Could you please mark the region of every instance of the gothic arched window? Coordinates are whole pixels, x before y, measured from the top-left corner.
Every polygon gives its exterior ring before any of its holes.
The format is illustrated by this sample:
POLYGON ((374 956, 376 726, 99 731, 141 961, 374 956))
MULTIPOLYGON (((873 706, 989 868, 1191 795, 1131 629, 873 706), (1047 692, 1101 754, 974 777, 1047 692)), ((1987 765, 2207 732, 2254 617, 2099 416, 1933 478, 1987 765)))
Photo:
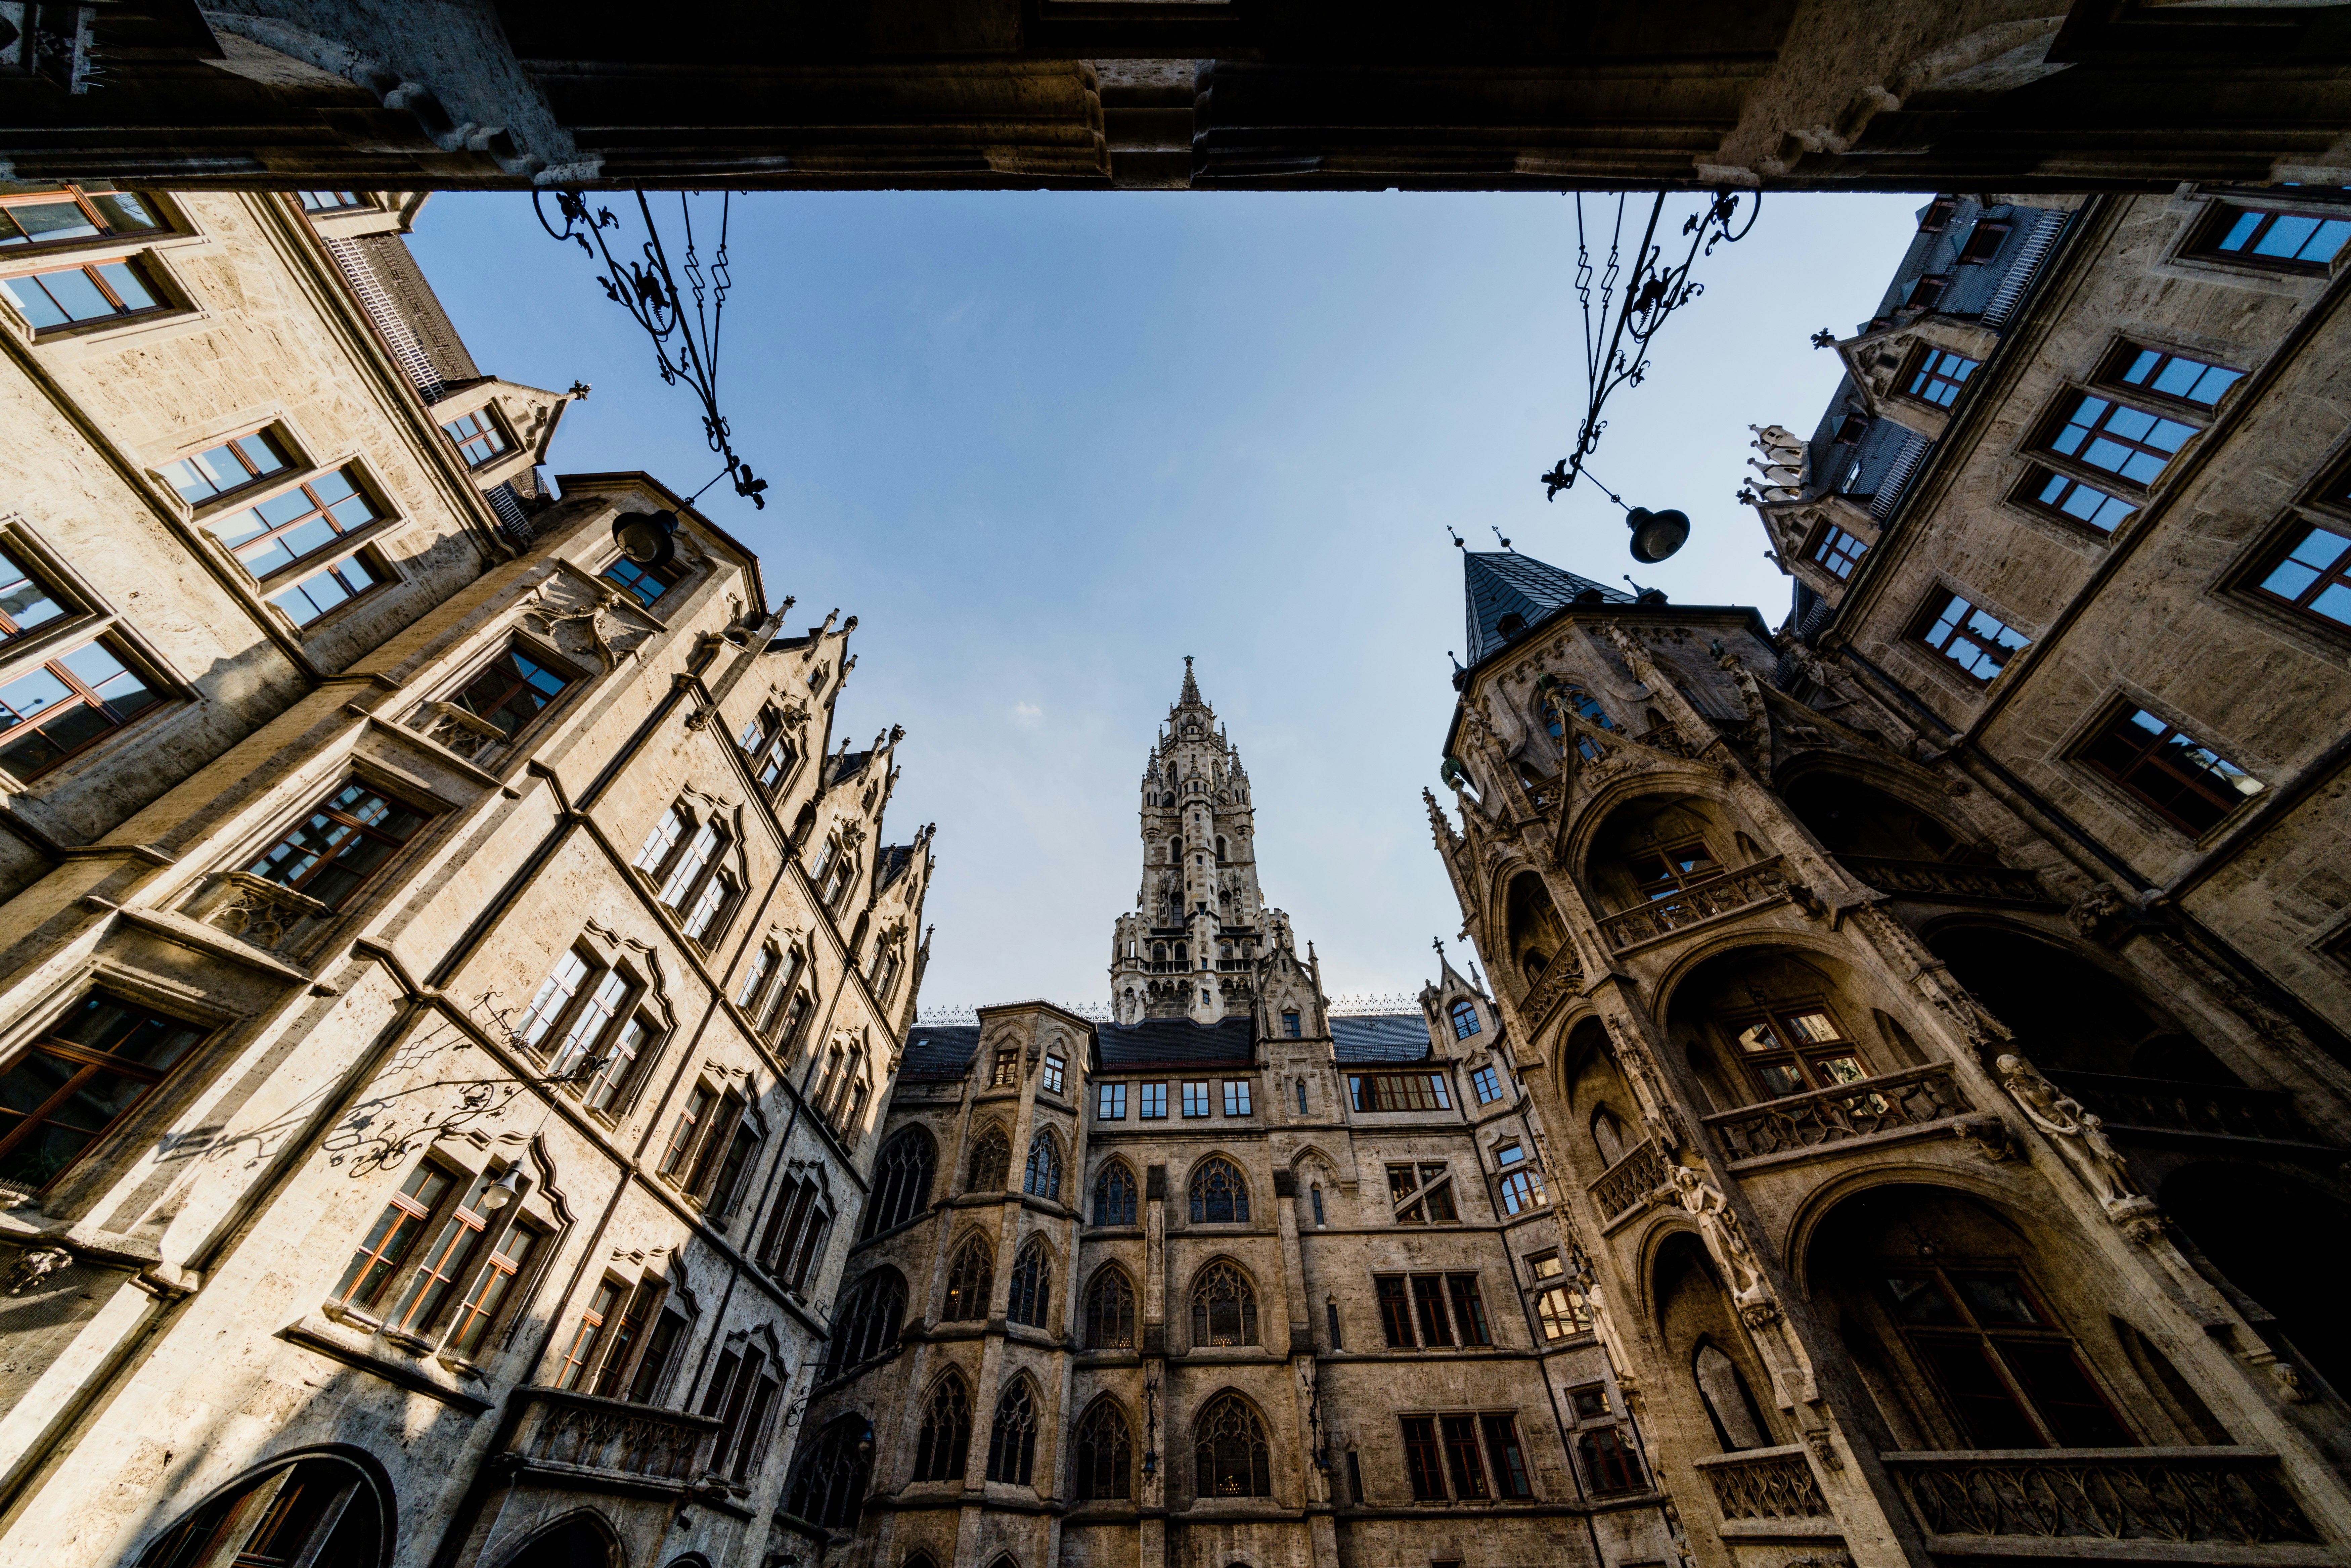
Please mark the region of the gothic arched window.
POLYGON ((1113 1400, 1107 1396, 1098 1399, 1082 1417, 1074 1431, 1074 1495, 1078 1501, 1128 1499, 1132 1490, 1132 1430, 1124 1416, 1113 1400))
POLYGON ((1040 1128, 1033 1137, 1027 1155, 1023 1190, 1027 1194, 1059 1201, 1061 1185, 1061 1160, 1057 1143, 1050 1130, 1040 1128))
POLYGON ((1481 1027, 1474 1004, 1467 998, 1457 1000, 1449 1012, 1457 1040, 1466 1040, 1480 1032, 1481 1027))
POLYGON ((1002 1191, 1007 1185, 1009 1159, 1008 1140, 1001 1124, 991 1124, 984 1133, 974 1148, 969 1162, 967 1191, 1002 1191))
POLYGON ((1196 1497, 1270 1497, 1270 1448, 1261 1423, 1248 1404, 1236 1394, 1219 1395, 1204 1407, 1195 1423, 1196 1492, 1196 1497))
POLYGON ((942 1322, 979 1321, 986 1319, 992 1283, 993 1244, 987 1236, 977 1233, 967 1238, 958 1250, 951 1266, 942 1322))
POLYGON ((928 1131, 919 1126, 907 1126, 893 1135, 877 1155, 872 1195, 868 1202, 862 1235, 868 1238, 911 1221, 925 1207, 935 1165, 936 1145, 928 1131))
POLYGON ((1088 1291, 1085 1305, 1086 1347, 1090 1349, 1132 1349, 1134 1345, 1135 1294, 1123 1270, 1114 1265, 1106 1265, 1098 1271, 1088 1291))
POLYGON ((1193 1348, 1258 1343, 1258 1312, 1253 1285, 1240 1269, 1230 1261, 1219 1260, 1203 1270, 1196 1280, 1191 1297, 1193 1348))
POLYGON ((1130 1170, 1123 1161, 1113 1159, 1106 1164, 1098 1175, 1094 1186, 1092 1223, 1096 1226, 1131 1226, 1136 1224, 1136 1194, 1134 1181, 1130 1170))
POLYGON ((1009 1321, 1039 1328, 1046 1327, 1049 1312, 1051 1266, 1050 1254, 1041 1238, 1031 1238, 1018 1256, 1010 1281, 1008 1314, 1009 1321))
POLYGON ((907 1292, 904 1280, 896 1269, 884 1266, 862 1275, 842 1299, 834 1317, 832 1335, 823 1375, 830 1379, 843 1369, 878 1356, 895 1344, 907 1292))
POLYGON ((914 1480, 960 1480, 964 1478, 971 1435, 971 1406, 968 1391, 960 1375, 950 1369, 935 1383, 925 1405, 918 1438, 914 1480))
POLYGON ((1244 1223, 1249 1219, 1247 1181, 1237 1167, 1226 1159, 1216 1157, 1205 1161, 1192 1175, 1189 1188, 1192 1223, 1244 1223))
POLYGON ((1026 1375, 1019 1377, 999 1396, 992 1427, 986 1476, 987 1480, 1027 1486, 1031 1484, 1038 1421, 1036 1387, 1026 1375))
POLYGON ((800 1464, 790 1490, 788 1509, 795 1515, 829 1530, 852 1524, 864 1497, 872 1448, 872 1427, 863 1417, 853 1413, 841 1416, 819 1433, 800 1464))

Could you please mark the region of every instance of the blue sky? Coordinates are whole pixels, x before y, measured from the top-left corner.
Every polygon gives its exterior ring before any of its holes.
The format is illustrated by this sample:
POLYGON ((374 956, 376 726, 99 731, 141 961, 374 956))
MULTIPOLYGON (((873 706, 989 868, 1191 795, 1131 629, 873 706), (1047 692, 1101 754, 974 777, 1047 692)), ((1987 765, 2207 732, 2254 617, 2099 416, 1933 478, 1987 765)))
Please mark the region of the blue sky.
MULTIPOLYGON (((1627 570, 1681 602, 1756 602, 1776 625, 1789 599, 1751 513, 1735 504, 1753 423, 1811 428, 1834 386, 1836 363, 1805 340, 1865 318, 1902 254, 1920 197, 1772 196, 1750 237, 1698 264, 1707 293, 1665 328, 1646 384, 1617 394, 1593 470, 1634 504, 1687 510, 1695 533, 1674 560, 1636 570, 1618 511, 1583 484, 1548 506, 1535 476, 1569 448, 1583 395, 1573 198, 1536 194, 880 193, 737 196, 720 386, 739 453, 772 484, 764 512, 717 486, 704 509, 761 553, 770 596, 795 595, 794 629, 836 607, 862 617, 839 736, 907 727, 890 838, 938 822, 926 1007, 1029 998, 1104 1000, 1112 920, 1136 897, 1140 769, 1189 655, 1253 779, 1265 892, 1318 949, 1332 994, 1408 992, 1434 971, 1429 939, 1460 925, 1422 808, 1453 700, 1447 651, 1463 649, 1460 564, 1445 528, 1489 550, 1498 527, 1521 550, 1614 585, 1627 570)), ((558 436, 551 470, 644 469, 685 494, 716 473, 690 394, 661 384, 643 337, 593 282, 588 258, 545 237, 525 197, 436 194, 411 242, 485 371, 542 386, 593 383, 558 436)))

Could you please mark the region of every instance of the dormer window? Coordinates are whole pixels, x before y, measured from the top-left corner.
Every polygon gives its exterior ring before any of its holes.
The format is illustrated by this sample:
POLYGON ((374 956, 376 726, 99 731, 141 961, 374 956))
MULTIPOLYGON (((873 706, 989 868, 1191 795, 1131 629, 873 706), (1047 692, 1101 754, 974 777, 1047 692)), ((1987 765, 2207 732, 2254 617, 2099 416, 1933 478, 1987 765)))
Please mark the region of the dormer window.
POLYGON ((1457 1001, 1449 1011, 1456 1040, 1467 1040, 1481 1032, 1481 1026, 1475 1005, 1469 998, 1465 998, 1457 1001))
POLYGON ((650 607, 676 584, 677 578, 674 572, 666 569, 655 569, 641 566, 624 555, 615 559, 601 574, 605 580, 616 584, 635 597, 643 606, 650 607))
POLYGON ((1523 617, 1516 613, 1503 615, 1497 622, 1496 629, 1498 634, 1507 639, 1513 637, 1525 630, 1527 623, 1523 617))
POLYGON ((781 712, 768 705, 743 731, 737 743, 758 786, 772 792, 780 786, 797 759, 797 751, 786 732, 781 712))
POLYGON ((471 467, 479 467, 511 451, 513 444, 488 407, 485 406, 444 423, 442 429, 471 467))

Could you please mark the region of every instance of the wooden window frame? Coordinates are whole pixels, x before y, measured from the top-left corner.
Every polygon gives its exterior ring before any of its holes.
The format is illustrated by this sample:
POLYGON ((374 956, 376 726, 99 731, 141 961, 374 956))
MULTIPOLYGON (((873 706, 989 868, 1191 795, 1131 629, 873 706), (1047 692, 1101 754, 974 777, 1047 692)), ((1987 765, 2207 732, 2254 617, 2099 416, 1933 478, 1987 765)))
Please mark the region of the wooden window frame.
POLYGON ((2031 647, 2032 640, 1968 597, 1939 584, 1910 622, 1909 638, 1938 657, 1938 668, 1949 665, 1976 687, 1986 687, 2005 671, 2008 662, 2031 647), (1998 643, 1996 633, 1980 632, 1972 623, 1980 617, 2020 640, 2013 647, 1998 643), (1973 650, 1974 661, 1965 660, 1952 651, 1956 643, 1973 650), (1972 666, 1975 662, 1993 664, 1993 673, 1987 676, 1972 666))
POLYGON ((161 476, 193 510, 208 513, 217 506, 225 512, 231 503, 242 503, 261 486, 280 483, 289 476, 312 471, 299 449, 281 425, 274 423, 216 439, 161 465, 161 476), (227 453, 244 476, 200 496, 192 496, 171 472, 183 465, 192 465, 222 451, 227 453), (266 470, 260 468, 244 444, 258 441, 279 460, 277 466, 266 470))
POLYGON ((37 1197, 78 1167, 157 1099, 159 1090, 174 1081, 216 1034, 215 1029, 168 1013, 100 986, 84 992, 5 1057, 5 1075, 31 1067, 37 1055, 69 1066, 37 1104, 11 1113, 16 1123, 0 1134, 0 1159, 6 1159, 26 1145, 103 1074, 112 1074, 144 1085, 100 1124, 90 1130, 86 1143, 37 1181, 7 1176, 5 1186, 37 1197), (138 1015, 141 1019, 115 1037, 119 1045, 151 1021, 193 1032, 160 1068, 115 1055, 112 1051, 69 1039, 64 1033, 93 1007, 108 1003, 138 1015))
POLYGON ((2096 386, 2158 405, 2144 412, 2155 413, 2167 408, 2208 420, 2249 372, 2199 355, 2182 352, 2161 344, 2125 340, 2117 341, 2101 362, 2094 382, 2096 386), (2154 383, 2166 369, 2174 363, 2196 365, 2206 372, 2220 372, 2228 378, 2210 401, 2162 391, 2154 383), (2131 380, 2132 372, 2151 354, 2154 358, 2138 380, 2131 380))
MULTIPOLYGON (((162 281, 162 269, 141 254, 77 260, 5 275, 0 283, 8 287, 9 301, 39 344, 183 312, 188 308, 176 290, 162 281), (70 273, 81 276, 113 309, 108 315, 68 319, 45 325, 35 325, 26 304, 12 286, 70 273), (120 267, 151 298, 152 304, 127 306, 120 286, 105 274, 110 268, 120 267)), ((62 314, 65 309, 51 288, 42 284, 39 294, 62 314)))
MULTIPOLYGON (((2132 522, 2142 508, 2145 497, 2128 493, 2132 488, 2116 475, 2089 477, 2048 461, 2036 461, 2027 465, 2022 480, 2009 497, 2011 504, 2047 518, 2080 535, 2105 541, 2132 522), (2067 503, 2082 494, 2102 497, 2087 515, 2067 510, 2067 503), (2122 509, 2109 523, 2095 520, 2111 504, 2122 509)), ((2036 459, 2045 459, 2054 455, 2035 452, 2036 459)))
POLYGON ((1720 1017, 1719 1024, 1746 1078, 1766 1102, 1796 1095, 1847 1088, 1876 1075, 1860 1040, 1847 1031, 1827 999, 1777 1001, 1720 1017), (1838 1037, 1833 1041, 1792 1044, 1801 1033, 1791 1027, 1790 1019, 1816 1014, 1826 1018, 1838 1037), (1768 1028, 1777 1044, 1766 1050, 1750 1051, 1740 1043, 1742 1032, 1757 1027, 1768 1028), (1850 1057, 1859 1069, 1859 1078, 1845 1081, 1825 1071, 1820 1063, 1850 1057), (1771 1069, 1786 1070, 1802 1082, 1797 1088, 1776 1088, 1765 1075, 1771 1069))
POLYGON ((1826 521, 1806 552, 1806 557, 1841 582, 1846 582, 1872 547, 1869 543, 1834 521, 1826 521), (1855 548, 1848 551, 1839 547, 1848 543, 1855 548))
POLYGON ((1966 1416, 1932 1360, 1919 1349, 1924 1344, 1970 1344, 1982 1356, 2019 1416, 2038 1431, 2050 1449, 2064 1449, 2056 1427, 2003 1352, 2006 1347, 2029 1345, 2063 1353, 2112 1424, 2126 1437, 2124 1447, 2140 1447, 2141 1440, 2073 1335, 2049 1306, 2047 1295, 2023 1269, 2004 1261, 1952 1260, 1938 1259, 1912 1264, 1889 1264, 1875 1270, 1878 1275, 1913 1277, 1928 1281, 1959 1320, 1948 1323, 1925 1323, 1907 1317, 1887 1277, 1876 1281, 1880 1301, 1928 1385, 1941 1394, 1948 1416, 1977 1448, 1984 1445, 1966 1434, 1966 1416), (2011 1281, 2037 1322, 1985 1326, 1959 1281, 1991 1279, 2011 1281))
POLYGON ((0 260, 78 247, 147 240, 172 235, 178 232, 167 209, 152 192, 112 188, 110 182, 93 182, 85 183, 66 183, 52 190, 0 195, 0 212, 17 207, 61 204, 60 197, 74 204, 96 233, 47 240, 28 239, 21 246, 0 246, 0 260), (92 199, 92 195, 125 197, 153 211, 157 221, 144 227, 118 228, 92 199))
POLYGON ((402 793, 382 788, 373 780, 351 775, 337 785, 326 797, 298 815, 269 841, 268 846, 246 862, 245 873, 315 899, 309 886, 330 872, 340 870, 345 850, 368 842, 383 846, 383 857, 334 900, 319 900, 329 912, 338 912, 394 865, 407 846, 427 831, 439 812, 402 793), (345 831, 326 852, 292 878, 281 878, 262 868, 278 850, 293 847, 295 836, 322 817, 345 831), (404 833, 394 835, 369 821, 338 804, 357 789, 392 808, 405 808, 416 819, 404 833))
POLYGON ((2291 513, 2237 577, 2235 588, 2261 604, 2292 616, 2297 624, 2311 626, 2335 636, 2351 633, 2351 523, 2296 511, 2291 513), (2269 587, 2267 581, 2286 568, 2290 559, 2296 567, 2312 574, 2312 580, 2290 598, 2269 587), (2315 608, 2315 601, 2336 591, 2346 599, 2345 616, 2337 618, 2315 608), (2314 540, 2333 540, 2332 561, 2322 565, 2318 555, 2306 556, 2303 553, 2314 540))
POLYGON ((2199 223, 2182 254, 2189 257, 2290 276, 2325 278, 2333 264, 2351 244, 2351 235, 2325 260, 2304 261, 2292 257, 2257 255, 2250 246, 2273 230, 2279 219, 2308 219, 2320 226, 2351 221, 2351 211, 2335 209, 2325 212, 2297 209, 2255 202, 2223 201, 2213 203, 2213 211, 2199 223), (2223 243, 2248 216, 2256 220, 2238 249, 2223 249, 2223 243))
POLYGON ((492 403, 485 403, 445 419, 435 410, 435 419, 444 435, 471 471, 477 471, 511 456, 520 450, 519 444, 492 403), (500 443, 496 449, 479 458, 473 457, 467 450, 469 444, 483 439, 486 434, 500 443), (461 436, 454 427, 468 420, 475 420, 485 428, 461 436))
POLYGON ((2038 462, 2090 481, 2093 487, 2109 490, 2116 485, 2144 497, 2160 485, 2179 455, 2187 451, 2203 427, 2171 416, 2183 407, 2145 406, 2124 399, 2105 386, 2068 386, 2029 445, 2029 455, 2038 462), (2143 415, 2159 426, 2177 425, 2184 431, 2177 446, 2168 451, 2154 443, 2109 428, 2119 415, 2143 415), (2125 467, 2109 466, 2081 455, 2103 442, 2133 455, 2157 460, 2157 467, 2143 479, 2131 476, 2125 467), (2069 431, 2078 427, 2083 432, 2071 452, 2057 444, 2069 431), (2095 413, 2087 412, 2093 402, 2105 405, 2095 413))
POLYGON ((1348 1074, 1350 1103, 1358 1113, 1414 1113, 1453 1109, 1442 1072, 1363 1072, 1348 1074))
POLYGON ((128 730, 141 720, 171 708, 180 694, 175 685, 155 674, 152 664, 131 648, 111 623, 98 632, 37 661, 30 660, 0 678, 0 695, 38 672, 65 688, 70 701, 51 701, 0 730, 0 755, 37 735, 47 737, 50 722, 87 708, 107 722, 57 754, 21 770, 12 762, 0 762, 9 774, 24 783, 44 776, 128 730), (129 708, 101 694, 87 677, 76 672, 68 662, 95 647, 152 699, 129 708))
POLYGON ((1462 1221, 1453 1191, 1453 1174, 1449 1162, 1440 1160, 1386 1164, 1384 1167, 1395 1224, 1415 1226, 1457 1224, 1462 1221))
POLYGON ((1966 390, 1973 374, 1982 369, 1982 362, 1954 350, 1924 343, 1907 360, 1896 376, 1897 395, 1906 401, 1948 413, 1966 390), (1945 373, 1941 363, 1946 360, 1956 361, 1962 368, 1956 376, 1945 373), (1949 389, 1949 397, 1935 396, 1937 389, 1949 389))
POLYGON ((2216 748, 2193 737, 2166 717, 2126 698, 2111 706, 2068 751, 2072 758, 2141 806, 2191 838, 2199 840, 2267 791, 2267 783, 2232 761, 2216 748), (2223 796, 2208 779, 2165 765, 2162 747, 2173 737, 2210 756, 2258 786, 2252 791, 2232 790, 2234 800, 2223 796), (2134 780, 2149 769, 2207 800, 2216 809, 2210 820, 2199 823, 2181 815, 2134 780), (2102 742, 2121 736, 2137 742, 2139 755, 2126 768, 2092 755, 2102 742), (2155 720, 2162 728, 2142 743, 2126 733, 2136 713, 2155 720))

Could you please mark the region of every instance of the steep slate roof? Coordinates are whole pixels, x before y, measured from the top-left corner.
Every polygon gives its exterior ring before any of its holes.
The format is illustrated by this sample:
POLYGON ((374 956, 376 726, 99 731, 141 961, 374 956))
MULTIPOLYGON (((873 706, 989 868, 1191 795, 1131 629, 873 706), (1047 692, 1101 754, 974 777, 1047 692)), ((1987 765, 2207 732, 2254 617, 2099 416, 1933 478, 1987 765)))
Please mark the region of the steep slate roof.
POLYGON ((1223 1019, 1211 1025, 1197 1025, 1186 1019, 1147 1019, 1128 1027, 1108 1022, 1096 1027, 1099 1058, 1103 1070, 1114 1071, 1161 1066, 1176 1067, 1217 1063, 1247 1064, 1254 1060, 1255 1030, 1253 1020, 1247 1016, 1223 1019))
POLYGON ((874 869, 874 888, 877 893, 889 887, 911 862, 914 847, 910 844, 884 846, 877 854, 874 869))
POLYGON ((980 1040, 980 1028, 976 1025, 933 1027, 915 1026, 903 1056, 899 1076, 904 1079, 921 1081, 952 1080, 963 1076, 980 1040))
POLYGON ((869 750, 835 754, 825 776, 824 782, 829 786, 854 777, 863 770, 873 756, 873 752, 869 750))
POLYGON ((1423 1061, 1431 1054, 1431 1038, 1424 1014, 1416 1013, 1331 1018, 1330 1021, 1336 1060, 1342 1063, 1405 1062, 1423 1061))
POLYGON ((1531 627, 1570 604, 1579 593, 1596 591, 1604 603, 1632 604, 1633 596, 1516 552, 1464 552, 1468 663, 1472 667, 1510 642, 1496 628, 1504 616, 1516 613, 1531 627))

